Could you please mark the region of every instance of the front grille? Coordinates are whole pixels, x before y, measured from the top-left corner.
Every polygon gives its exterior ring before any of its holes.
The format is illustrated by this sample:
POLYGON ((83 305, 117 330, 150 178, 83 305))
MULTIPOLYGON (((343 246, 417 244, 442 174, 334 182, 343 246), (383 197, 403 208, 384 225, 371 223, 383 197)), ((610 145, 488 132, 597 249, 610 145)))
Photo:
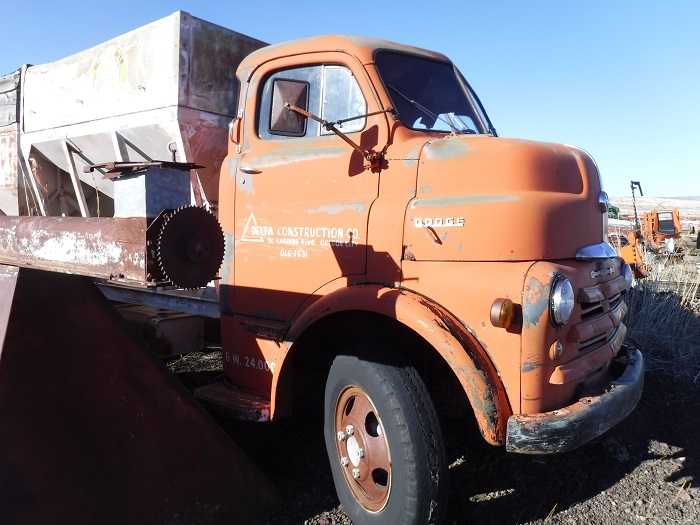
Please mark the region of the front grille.
POLYGON ((623 300, 623 296, 626 284, 622 275, 612 280, 579 290, 577 299, 581 310, 578 322, 571 326, 567 338, 568 342, 578 346, 579 355, 592 352, 614 339, 627 311, 627 307, 623 300))
POLYGON ((602 315, 604 312, 604 308, 600 302, 595 302, 591 303, 581 303, 581 319, 583 320, 602 315))

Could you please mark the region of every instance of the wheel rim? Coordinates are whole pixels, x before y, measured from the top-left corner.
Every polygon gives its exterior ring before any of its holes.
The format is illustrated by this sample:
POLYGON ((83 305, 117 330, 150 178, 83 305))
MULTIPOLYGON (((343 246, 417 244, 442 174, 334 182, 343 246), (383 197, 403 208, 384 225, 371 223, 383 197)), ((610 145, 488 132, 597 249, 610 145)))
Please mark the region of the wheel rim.
POLYGON ((337 400, 335 414, 335 433, 338 458, 347 483, 355 499, 368 511, 378 512, 387 504, 391 486, 391 458, 385 432, 378 414, 370 398, 361 388, 353 386, 345 389, 337 400))

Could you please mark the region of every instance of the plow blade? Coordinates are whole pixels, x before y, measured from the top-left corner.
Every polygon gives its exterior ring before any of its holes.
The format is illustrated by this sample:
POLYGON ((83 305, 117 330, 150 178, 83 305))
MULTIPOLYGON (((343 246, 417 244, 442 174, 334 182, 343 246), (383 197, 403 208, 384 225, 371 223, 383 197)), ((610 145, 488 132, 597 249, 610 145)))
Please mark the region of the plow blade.
POLYGON ((142 347, 118 314, 89 278, 0 265, 0 496, 0 523, 143 524, 219 524, 254 523, 278 509, 278 492, 149 350, 142 347))

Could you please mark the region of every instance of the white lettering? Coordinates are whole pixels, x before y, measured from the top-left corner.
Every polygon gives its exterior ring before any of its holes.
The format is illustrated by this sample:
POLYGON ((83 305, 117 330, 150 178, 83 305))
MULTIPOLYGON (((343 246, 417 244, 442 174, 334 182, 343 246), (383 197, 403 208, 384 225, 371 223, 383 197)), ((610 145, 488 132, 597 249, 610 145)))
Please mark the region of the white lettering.
POLYGON ((256 359, 248 356, 244 356, 242 364, 239 359, 232 361, 234 364, 255 370, 269 372, 274 373, 277 364, 273 361, 269 361, 261 359, 256 359))
POLYGON ((273 230, 271 227, 267 226, 262 226, 254 225, 250 227, 250 231, 251 235, 264 236, 272 235, 273 234, 273 230))
POLYGON ((234 364, 240 364, 240 356, 237 354, 232 354, 228 352, 224 352, 224 359, 226 362, 230 362, 234 364))
POLYGON ((282 248, 279 253, 281 257, 292 258, 308 258, 308 251, 299 249, 286 249, 282 248))
POLYGON ((615 273, 615 268, 613 267, 608 267, 608 268, 600 270, 595 271, 591 271, 590 274, 591 278, 595 278, 601 276, 611 275, 615 273))
POLYGON ((438 218, 414 218, 414 225, 416 228, 429 227, 463 227, 465 224, 465 218, 453 218, 449 217, 445 218, 440 217, 438 218))

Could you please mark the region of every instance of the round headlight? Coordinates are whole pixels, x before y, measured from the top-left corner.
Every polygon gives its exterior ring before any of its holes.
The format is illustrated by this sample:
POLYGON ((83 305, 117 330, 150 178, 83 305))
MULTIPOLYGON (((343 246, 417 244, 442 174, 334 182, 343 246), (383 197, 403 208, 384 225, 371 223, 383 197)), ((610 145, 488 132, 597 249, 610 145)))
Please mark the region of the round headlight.
POLYGON ((573 288, 569 280, 559 275, 553 283, 550 299, 551 317, 555 324, 559 326, 563 326, 569 321, 575 305, 575 300, 573 288))
POLYGON ((622 262, 621 267, 621 273, 623 277, 626 284, 626 288, 629 289, 633 286, 634 279, 633 272, 629 264, 625 262, 622 262))

